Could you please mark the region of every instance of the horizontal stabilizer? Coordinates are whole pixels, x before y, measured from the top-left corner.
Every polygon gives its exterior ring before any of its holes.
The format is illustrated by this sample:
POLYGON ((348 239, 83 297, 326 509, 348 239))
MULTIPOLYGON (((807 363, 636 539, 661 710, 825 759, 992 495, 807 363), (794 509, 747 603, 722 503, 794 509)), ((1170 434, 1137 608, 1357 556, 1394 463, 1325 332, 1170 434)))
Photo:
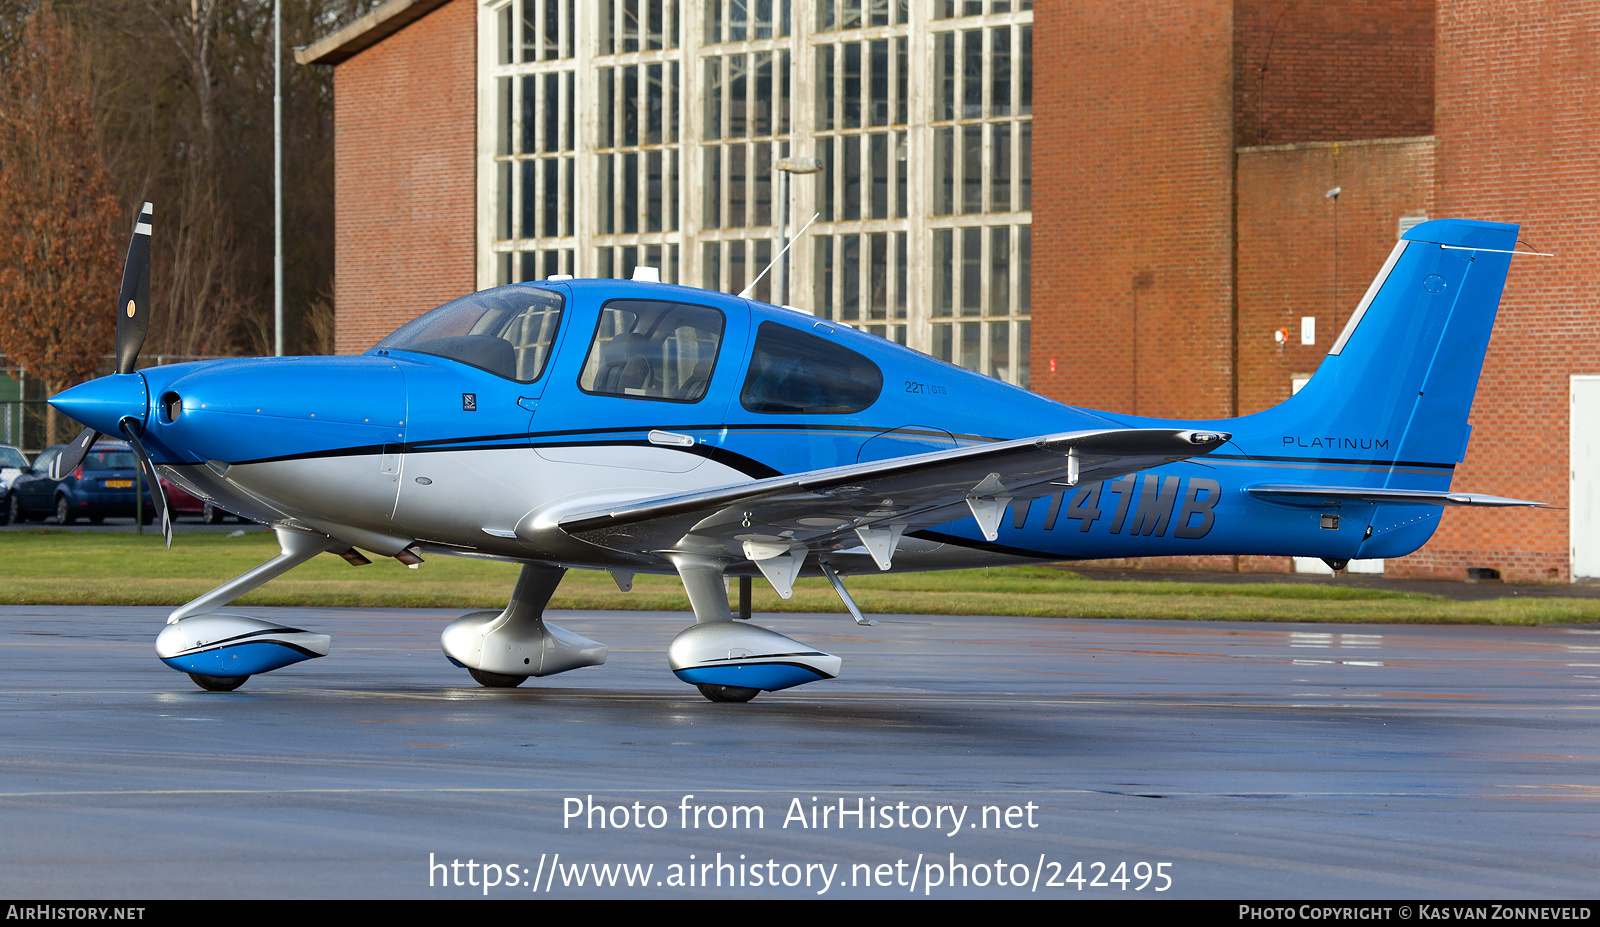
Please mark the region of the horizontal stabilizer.
POLYGON ((1363 502, 1393 505, 1507 507, 1525 506, 1546 507, 1546 503, 1488 495, 1458 492, 1375 488, 1311 486, 1288 484, 1251 485, 1245 489, 1251 496, 1267 501, 1298 505, 1316 506, 1349 502, 1363 502))

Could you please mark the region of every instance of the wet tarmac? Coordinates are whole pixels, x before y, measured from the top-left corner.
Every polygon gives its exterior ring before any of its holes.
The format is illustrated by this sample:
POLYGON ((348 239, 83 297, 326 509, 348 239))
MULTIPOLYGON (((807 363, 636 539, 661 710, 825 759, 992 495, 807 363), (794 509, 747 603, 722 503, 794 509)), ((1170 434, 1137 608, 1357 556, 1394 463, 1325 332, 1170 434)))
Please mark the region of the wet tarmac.
POLYGON ((256 608, 251 614, 334 636, 331 656, 254 678, 235 693, 204 693, 153 657, 164 608, 0 608, 0 891, 14 898, 566 897, 1588 898, 1600 867, 1600 629, 1294 625, 891 616, 869 630, 838 616, 758 616, 757 622, 845 658, 842 677, 732 705, 708 703, 668 673, 663 650, 688 616, 662 613, 551 613, 555 622, 612 646, 607 664, 505 690, 481 689, 443 658, 436 641, 450 611, 256 608))

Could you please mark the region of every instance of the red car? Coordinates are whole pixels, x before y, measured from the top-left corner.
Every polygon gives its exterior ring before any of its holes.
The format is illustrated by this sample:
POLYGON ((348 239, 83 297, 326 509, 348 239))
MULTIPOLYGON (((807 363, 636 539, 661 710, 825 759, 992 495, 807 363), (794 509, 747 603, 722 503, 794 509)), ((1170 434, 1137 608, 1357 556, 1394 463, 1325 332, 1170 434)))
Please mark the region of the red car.
POLYGON ((239 522, 245 520, 198 498, 163 477, 161 483, 174 521, 181 517, 196 517, 208 524, 219 524, 229 517, 239 522))

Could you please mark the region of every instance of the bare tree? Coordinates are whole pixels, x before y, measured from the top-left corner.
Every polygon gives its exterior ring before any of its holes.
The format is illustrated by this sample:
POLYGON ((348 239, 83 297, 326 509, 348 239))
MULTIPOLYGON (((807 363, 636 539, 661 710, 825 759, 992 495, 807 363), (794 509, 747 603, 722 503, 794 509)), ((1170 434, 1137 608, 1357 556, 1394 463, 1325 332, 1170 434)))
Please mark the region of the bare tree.
MULTIPOLYGON (((46 4, 27 18, 15 40, 0 50, 0 347, 10 368, 22 368, 54 390, 89 377, 112 345, 119 262, 117 229, 123 214, 98 150, 98 138, 84 81, 84 63, 60 18, 46 4)), ((53 443, 59 439, 59 423, 52 407, 47 418, 47 439, 53 443)))
POLYGON ((219 158, 218 113, 217 31, 224 12, 225 0, 143 0, 149 26, 141 57, 145 62, 165 61, 168 86, 153 88, 166 93, 178 133, 163 147, 170 182, 165 185, 172 195, 163 229, 163 247, 153 251, 152 298, 159 311, 153 314, 149 353, 187 355, 227 354, 243 328, 252 302, 241 294, 240 263, 232 230, 233 216, 223 196, 225 166, 219 158))
MULTIPOLYGON (((153 246, 154 317, 146 354, 266 353, 272 342, 272 0, 57 0, 58 6, 72 5, 74 24, 94 35, 103 105, 98 118, 105 133, 108 155, 130 210, 146 199, 156 202, 162 219, 153 246)), ((332 75, 329 68, 283 67, 287 350, 316 349, 316 306, 331 301, 333 252, 332 171, 332 75)), ((283 0, 283 50, 307 44, 377 4, 378 0, 283 0)))
MULTIPOLYGON (((143 357, 268 352, 272 341, 272 0, 0 0, 0 58, 9 58, 21 44, 22 25, 46 2, 75 38, 85 65, 82 82, 99 134, 100 152, 113 177, 121 208, 118 242, 144 200, 156 203, 157 229, 152 241, 153 318, 143 357)), ((331 316, 333 255, 332 69, 284 65, 286 349, 319 351, 331 316)), ((311 42, 376 5, 380 0, 282 0, 284 50, 311 42)))

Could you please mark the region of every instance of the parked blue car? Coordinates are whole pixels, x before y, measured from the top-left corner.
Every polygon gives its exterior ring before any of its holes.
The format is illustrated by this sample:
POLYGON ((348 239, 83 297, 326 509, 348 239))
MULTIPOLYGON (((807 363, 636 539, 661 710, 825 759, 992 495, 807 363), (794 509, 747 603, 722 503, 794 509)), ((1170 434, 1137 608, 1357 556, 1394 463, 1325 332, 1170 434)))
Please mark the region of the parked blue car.
MULTIPOLYGON (((4 516, 10 522, 39 521, 53 516, 59 524, 65 525, 81 519, 100 524, 106 517, 135 517, 139 501, 136 490, 138 484, 138 460, 127 443, 107 441, 95 444, 76 470, 59 482, 49 477, 50 465, 66 446, 52 446, 40 453, 31 467, 13 480, 5 498, 4 516)), ((147 487, 143 494, 143 517, 146 525, 153 520, 155 510, 147 487)))

